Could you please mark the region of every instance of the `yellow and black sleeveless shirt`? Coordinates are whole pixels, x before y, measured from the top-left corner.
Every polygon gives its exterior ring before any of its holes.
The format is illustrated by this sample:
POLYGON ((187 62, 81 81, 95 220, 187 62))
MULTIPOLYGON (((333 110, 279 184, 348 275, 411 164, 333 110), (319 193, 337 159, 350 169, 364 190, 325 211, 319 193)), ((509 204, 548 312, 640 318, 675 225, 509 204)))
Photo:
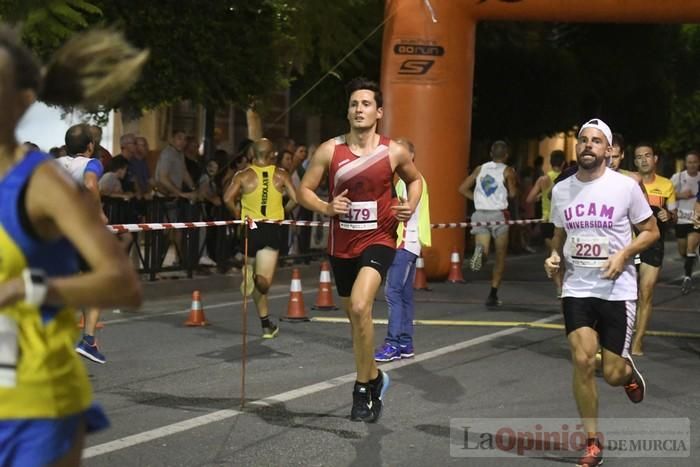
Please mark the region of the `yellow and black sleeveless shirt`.
MULTIPOLYGON (((74 349, 78 336, 74 308, 43 305, 38 307, 19 301, 12 305, 0 308, 0 317, 5 335, 15 328, 14 336, 4 335, 4 344, 11 343, 17 347, 0 349, 3 354, 0 383, 0 420, 10 419, 61 418, 84 411, 90 406, 92 398, 91 388, 85 368, 74 349)), ((19 277, 25 268, 42 269, 48 277, 72 275, 78 271, 78 257, 75 249, 67 239, 43 241, 34 234, 26 214, 25 203, 26 186, 37 166, 53 159, 41 152, 30 152, 0 180, 0 283, 19 277)))
POLYGON ((283 194, 274 187, 273 179, 276 168, 274 165, 265 166, 264 167, 252 165, 249 168, 255 172, 258 179, 258 183, 254 191, 242 195, 241 199, 242 211, 242 218, 249 217, 255 220, 259 219, 284 220, 283 194))

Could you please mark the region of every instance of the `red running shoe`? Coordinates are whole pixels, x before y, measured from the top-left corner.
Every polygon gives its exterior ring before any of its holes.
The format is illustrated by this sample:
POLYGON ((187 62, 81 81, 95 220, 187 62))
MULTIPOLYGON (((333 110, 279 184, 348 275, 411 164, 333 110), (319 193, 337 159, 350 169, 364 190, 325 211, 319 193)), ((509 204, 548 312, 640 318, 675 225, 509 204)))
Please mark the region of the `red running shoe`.
POLYGON ((593 438, 595 439, 590 440, 585 450, 583 456, 579 460, 576 467, 593 467, 602 465, 603 463, 602 447, 599 442, 597 438, 593 438))
POLYGON ((645 393, 645 382, 643 377, 636 367, 631 357, 626 357, 632 369, 632 376, 630 382, 624 386, 625 391, 629 399, 634 403, 640 403, 644 399, 645 393))

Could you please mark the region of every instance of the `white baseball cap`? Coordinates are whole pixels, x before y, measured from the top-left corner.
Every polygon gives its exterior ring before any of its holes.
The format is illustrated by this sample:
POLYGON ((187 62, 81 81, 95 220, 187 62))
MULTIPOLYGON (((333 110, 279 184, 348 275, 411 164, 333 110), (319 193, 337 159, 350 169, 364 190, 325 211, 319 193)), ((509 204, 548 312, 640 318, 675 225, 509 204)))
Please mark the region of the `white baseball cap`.
POLYGON ((577 135, 580 136, 582 131, 586 128, 594 128, 600 130, 604 134, 608 141, 608 145, 612 145, 612 133, 610 127, 604 122, 601 119, 595 118, 588 121, 583 125, 581 127, 577 135))

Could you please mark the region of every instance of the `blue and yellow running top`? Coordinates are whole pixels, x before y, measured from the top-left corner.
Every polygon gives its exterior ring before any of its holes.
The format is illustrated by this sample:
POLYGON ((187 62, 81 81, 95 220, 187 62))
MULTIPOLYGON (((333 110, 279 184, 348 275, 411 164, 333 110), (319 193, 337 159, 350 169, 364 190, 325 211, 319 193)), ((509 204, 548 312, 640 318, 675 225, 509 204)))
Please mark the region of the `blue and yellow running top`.
MULTIPOLYGON (((0 308, 0 319, 3 329, 4 345, 12 341, 12 328, 16 330, 16 348, 0 348, 0 370, 4 373, 0 379, 0 420, 27 419, 57 419, 82 412, 90 408, 92 396, 90 385, 85 368, 74 349, 78 336, 74 309, 67 307, 42 306, 37 307, 22 301, 0 308)), ((25 195, 27 185, 36 168, 53 158, 40 152, 30 152, 0 180, 0 283, 20 276, 25 268, 42 269, 48 277, 73 275, 78 271, 77 251, 68 240, 44 241, 39 239, 33 231, 26 214, 25 195)))

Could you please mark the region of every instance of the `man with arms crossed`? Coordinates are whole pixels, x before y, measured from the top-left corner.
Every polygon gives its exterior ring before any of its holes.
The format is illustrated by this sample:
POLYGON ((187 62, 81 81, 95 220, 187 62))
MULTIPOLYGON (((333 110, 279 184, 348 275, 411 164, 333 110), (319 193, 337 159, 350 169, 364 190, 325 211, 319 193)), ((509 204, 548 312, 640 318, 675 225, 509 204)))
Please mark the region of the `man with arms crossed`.
POLYGON ((349 83, 347 89, 349 98, 347 116, 350 126, 349 133, 324 142, 315 153, 299 186, 297 196, 299 203, 306 208, 329 216, 331 220, 328 249, 337 288, 351 323, 354 356, 357 370, 357 379, 354 387, 351 421, 375 422, 381 414, 383 396, 389 385, 388 375, 378 369, 374 359, 374 329, 372 319, 372 306, 377 292, 395 255, 397 221, 407 221, 415 210, 421 196, 422 186, 421 177, 406 148, 377 133, 377 123, 383 113, 381 91, 376 83, 358 77, 349 83), (392 195, 394 171, 407 185, 407 200, 399 203, 392 195), (319 199, 315 192, 327 172, 329 180, 330 198, 329 203, 319 199))
POLYGON ((550 278, 559 271, 562 256, 565 264, 562 306, 573 365, 573 392, 588 440, 586 449, 578 465, 588 467, 600 465, 603 460, 597 429, 598 399, 595 377, 595 357, 599 342, 603 350, 603 375, 607 383, 613 386, 623 386, 631 402, 638 403, 644 399, 645 383, 629 355, 629 349, 636 307, 637 289, 633 259, 635 254, 646 249, 660 237, 655 218, 638 184, 631 179, 606 168, 606 159, 610 155, 612 135, 608 126, 599 119, 592 119, 581 127, 576 147, 579 169, 575 175, 555 185, 552 194, 551 214, 555 229, 552 254, 545 262, 545 271, 550 278), (632 240, 632 224, 640 233, 632 240))

